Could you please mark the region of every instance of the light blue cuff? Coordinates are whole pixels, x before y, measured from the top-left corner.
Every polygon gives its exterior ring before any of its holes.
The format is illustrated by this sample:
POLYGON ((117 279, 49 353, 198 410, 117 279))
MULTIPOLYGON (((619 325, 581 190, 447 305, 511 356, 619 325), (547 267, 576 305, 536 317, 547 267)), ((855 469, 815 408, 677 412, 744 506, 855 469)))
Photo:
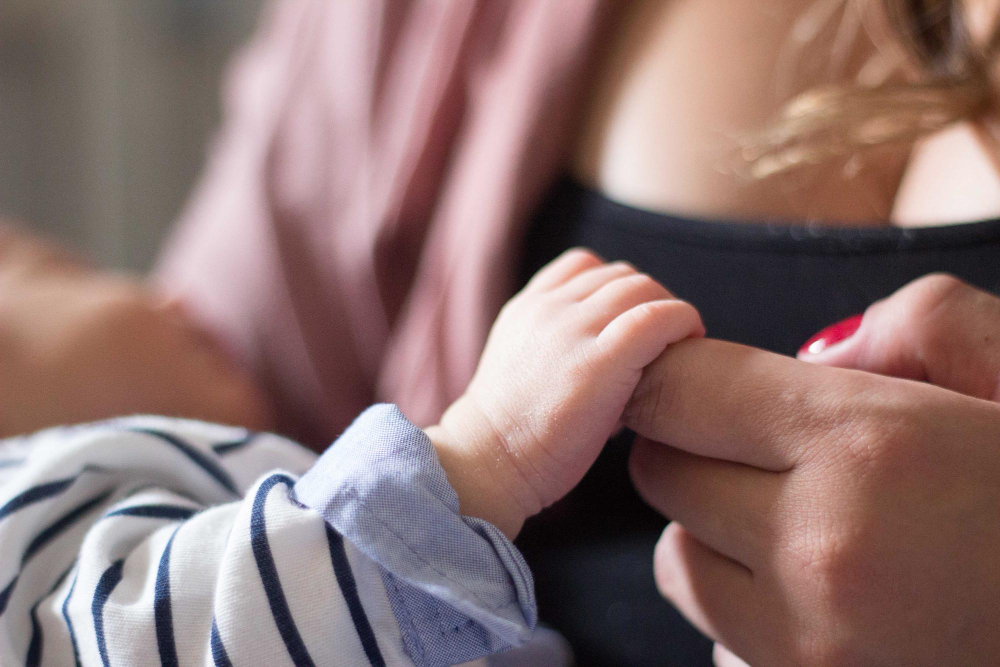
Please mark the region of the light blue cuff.
POLYGON ((383 569, 383 578, 410 657, 418 665, 450 665, 479 658, 526 642, 538 620, 532 575, 521 554, 497 528, 484 520, 460 516, 457 495, 449 484, 428 436, 407 420, 394 405, 381 404, 367 409, 294 486, 297 500, 321 513, 330 525, 383 569))

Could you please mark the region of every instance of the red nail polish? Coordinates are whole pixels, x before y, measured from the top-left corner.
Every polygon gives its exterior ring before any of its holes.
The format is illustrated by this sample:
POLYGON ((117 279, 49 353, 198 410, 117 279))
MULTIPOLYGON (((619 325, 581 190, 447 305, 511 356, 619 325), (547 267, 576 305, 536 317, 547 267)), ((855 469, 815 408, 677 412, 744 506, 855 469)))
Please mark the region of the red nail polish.
POLYGON ((856 315, 840 321, 822 330, 809 339, 799 350, 799 354, 816 354, 852 336, 858 330, 864 315, 856 315))

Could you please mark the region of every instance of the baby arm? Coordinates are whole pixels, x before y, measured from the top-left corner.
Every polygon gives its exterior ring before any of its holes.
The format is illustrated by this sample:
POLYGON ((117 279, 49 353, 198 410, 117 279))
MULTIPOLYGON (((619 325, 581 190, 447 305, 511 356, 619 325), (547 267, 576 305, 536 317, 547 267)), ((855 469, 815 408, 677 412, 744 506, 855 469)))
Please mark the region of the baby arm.
POLYGON ((562 497, 581 480, 616 427, 623 409, 646 367, 670 344, 705 332, 695 308, 673 297, 662 285, 623 262, 606 264, 587 250, 574 249, 563 254, 536 274, 526 287, 505 305, 491 331, 477 371, 465 394, 446 411, 439 424, 427 429, 448 479, 458 494, 462 513, 488 520, 512 538, 526 519, 562 497))
POLYGON ((525 642, 536 620, 531 576, 519 555, 498 530, 480 519, 463 517, 427 436, 390 404, 368 408, 321 457, 277 436, 198 422, 157 417, 137 417, 46 431, 0 444, 0 664, 144 664, 448 665, 471 660, 525 642))
POLYGON ((426 434, 390 406, 375 406, 364 413, 320 458, 277 436, 182 420, 137 418, 49 431, 0 443, 0 587, 0 663, 132 664, 194 662, 201 664, 455 664, 525 642, 536 620, 531 573, 508 539, 528 516, 562 496, 578 482, 617 423, 643 369, 671 342, 703 331, 696 312, 626 264, 605 265, 589 253, 574 250, 545 268, 502 310, 470 388, 426 434))

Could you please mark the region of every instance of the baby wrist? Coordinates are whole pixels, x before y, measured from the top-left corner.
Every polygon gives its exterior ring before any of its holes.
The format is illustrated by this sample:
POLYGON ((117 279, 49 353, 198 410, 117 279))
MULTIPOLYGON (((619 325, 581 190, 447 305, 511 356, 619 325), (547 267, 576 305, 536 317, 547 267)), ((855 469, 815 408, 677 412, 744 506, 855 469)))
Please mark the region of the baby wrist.
POLYGON ((523 479, 502 442, 490 426, 479 419, 463 414, 455 405, 444 415, 441 424, 424 429, 433 443, 449 481, 459 496, 460 511, 465 515, 484 519, 497 526, 508 538, 513 539, 519 531, 525 519, 543 509, 532 490, 523 479))

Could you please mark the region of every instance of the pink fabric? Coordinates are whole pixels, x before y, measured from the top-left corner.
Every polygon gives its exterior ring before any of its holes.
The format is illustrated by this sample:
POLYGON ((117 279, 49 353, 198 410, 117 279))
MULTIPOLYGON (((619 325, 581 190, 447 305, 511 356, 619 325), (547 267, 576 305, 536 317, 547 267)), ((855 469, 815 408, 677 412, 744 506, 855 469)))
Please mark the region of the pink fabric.
POLYGON ((605 13, 601 0, 397 0, 346 2, 277 0, 266 10, 260 32, 231 72, 225 122, 207 169, 156 274, 161 285, 181 298, 259 377, 277 407, 282 431, 319 447, 331 441, 366 405, 379 400, 395 402, 417 424, 433 423, 469 381, 495 314, 512 292, 521 235, 531 209, 562 166, 575 119, 573 112, 605 13))

